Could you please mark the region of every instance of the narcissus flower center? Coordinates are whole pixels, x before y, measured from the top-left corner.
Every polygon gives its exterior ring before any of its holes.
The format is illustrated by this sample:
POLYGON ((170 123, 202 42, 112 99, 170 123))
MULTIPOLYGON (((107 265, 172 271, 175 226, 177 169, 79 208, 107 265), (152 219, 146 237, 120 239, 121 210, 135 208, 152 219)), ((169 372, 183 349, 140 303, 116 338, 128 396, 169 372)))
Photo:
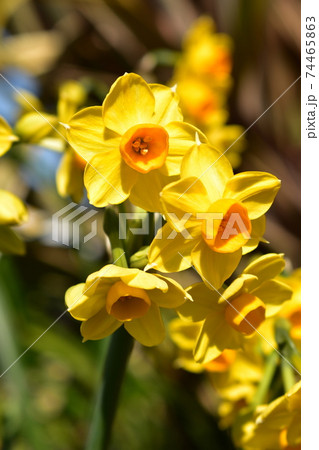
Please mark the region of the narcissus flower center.
POLYGON ((164 165, 169 149, 169 137, 167 132, 162 126, 151 124, 142 124, 133 127, 126 131, 122 137, 120 145, 120 153, 125 162, 132 168, 141 173, 147 173, 152 170, 162 167, 164 165))
POLYGON ((228 199, 223 199, 216 202, 212 205, 211 211, 208 212, 206 217, 202 222, 202 235, 207 245, 213 250, 220 253, 231 253, 236 251, 246 244, 250 238, 251 224, 246 207, 241 204, 228 199))
POLYGON ((257 297, 251 294, 247 293, 237 297, 228 304, 225 309, 225 319, 234 329, 245 335, 252 335, 265 319, 265 304, 257 297))
POLYGON ((119 281, 112 285, 108 292, 106 300, 106 311, 120 321, 130 321, 133 319, 140 318, 146 314, 151 304, 151 302, 145 290, 129 286, 121 281, 119 281))

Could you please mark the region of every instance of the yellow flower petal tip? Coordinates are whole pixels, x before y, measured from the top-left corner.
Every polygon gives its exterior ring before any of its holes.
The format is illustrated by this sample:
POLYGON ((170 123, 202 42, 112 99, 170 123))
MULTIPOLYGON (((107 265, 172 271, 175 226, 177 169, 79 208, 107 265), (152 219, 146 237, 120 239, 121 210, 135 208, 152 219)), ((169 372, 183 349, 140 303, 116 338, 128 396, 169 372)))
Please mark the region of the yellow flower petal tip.
POLYGON ((0 156, 1 156, 7 152, 11 147, 13 142, 15 142, 19 140, 19 138, 15 135, 14 135, 12 130, 8 123, 6 122, 4 118, 0 116, 0 156))
POLYGON ((176 93, 177 89, 177 83, 170 88, 173 93, 176 93))
POLYGON ((59 125, 63 126, 66 130, 70 130, 71 126, 70 128, 70 125, 67 124, 62 122, 59 122, 59 125))
POLYGON ((198 132, 196 132, 195 135, 195 142, 198 147, 202 144, 200 140, 198 132))
POLYGON ((155 269, 153 268, 157 266, 157 263, 154 262, 154 263, 147 264, 144 269, 145 272, 147 272, 148 270, 155 269))

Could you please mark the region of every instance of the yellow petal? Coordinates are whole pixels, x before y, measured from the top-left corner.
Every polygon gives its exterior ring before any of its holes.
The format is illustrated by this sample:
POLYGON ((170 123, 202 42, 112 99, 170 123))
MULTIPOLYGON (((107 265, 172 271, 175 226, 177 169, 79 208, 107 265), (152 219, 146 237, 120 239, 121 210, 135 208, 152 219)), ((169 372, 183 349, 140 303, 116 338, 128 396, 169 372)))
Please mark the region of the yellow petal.
POLYGON ((108 315, 105 308, 102 308, 99 312, 89 319, 83 322, 82 322, 80 330, 83 337, 83 342, 90 340, 98 340, 104 338, 108 336, 118 329, 122 324, 122 322, 120 322, 112 316, 108 315))
POLYGON ((18 104, 21 108, 21 113, 33 112, 36 110, 41 111, 45 110, 39 98, 35 95, 29 91, 24 89, 19 88, 19 93, 15 92, 14 95, 14 99, 18 104))
MULTIPOLYGON (((230 303, 235 297, 239 296, 244 293, 248 292, 252 292, 253 287, 255 287, 258 282, 258 278, 256 276, 248 274, 243 274, 235 279, 225 290, 222 294, 220 300, 220 304, 230 303)), ((258 294, 253 294, 256 295, 258 294)))
POLYGON ((59 167, 56 174, 56 180, 58 193, 63 197, 70 196, 74 202, 79 203, 83 196, 84 187, 83 180, 83 169, 76 164, 76 160, 75 153, 70 147, 62 157, 59 167))
POLYGON ((272 204, 277 193, 280 187, 281 182, 274 175, 264 172, 250 171, 252 172, 243 172, 234 176, 227 182, 224 193, 224 197, 235 199, 243 203, 248 210, 248 215, 251 220, 256 219, 267 212, 272 204))
POLYGON ((71 116, 75 113, 79 106, 85 102, 86 98, 86 92, 83 86, 80 82, 74 80, 70 80, 62 84, 59 90, 59 98, 57 106, 58 115, 59 121, 66 123, 68 122, 71 116))
POLYGON ((51 115, 44 113, 33 112, 29 112, 24 115, 20 118, 16 124, 15 130, 17 134, 23 141, 33 143, 37 143, 46 136, 54 130, 55 130, 58 125, 58 120, 56 116, 51 115))
POLYGON ((168 286, 168 290, 165 293, 155 289, 148 293, 151 300, 155 303, 160 307, 169 308, 176 308, 182 305, 186 300, 191 298, 189 294, 187 294, 180 284, 175 281, 174 279, 162 276, 158 274, 156 276, 161 280, 168 286))
POLYGON ((212 127, 212 125, 207 133, 207 136, 210 143, 215 147, 219 149, 222 153, 225 152, 225 155, 231 164, 233 168, 237 168, 241 164, 242 158, 242 153, 247 145, 245 141, 245 132, 244 128, 238 125, 222 125, 218 127, 212 127))
POLYGON ((13 142, 17 141, 20 139, 18 137, 14 135, 12 130, 10 126, 8 124, 3 117, 0 116, 0 156, 1 156, 7 152, 11 147, 13 142))
POLYGON ((201 329, 202 323, 186 322, 178 318, 177 318, 170 321, 169 326, 170 335, 173 341, 180 349, 187 350, 193 350, 197 337, 201 329))
POLYGON ((161 194, 161 200, 168 223, 179 232, 183 232, 185 228, 190 228, 197 227, 198 229, 193 232, 198 235, 201 233, 201 222, 199 218, 196 219, 196 214, 206 212, 209 208, 210 202, 204 185, 194 177, 189 177, 170 184, 164 188, 161 194))
POLYGON ((218 314, 214 312, 208 316, 203 325, 194 350, 194 357, 196 361, 204 364, 208 362, 221 354, 224 349, 237 349, 241 347, 243 340, 239 333, 232 329, 227 323, 222 313, 218 314))
POLYGON ((23 222, 27 219, 28 215, 26 208, 23 203, 20 199, 10 192, 4 190, 0 190, 0 225, 14 225, 19 224, 23 222))
POLYGON ((7 226, 2 226, 1 224, 0 229, 0 253, 9 254, 14 254, 21 255, 25 254, 25 244, 17 234, 7 226))
POLYGON ((268 430, 277 430, 277 432, 281 429, 289 427, 292 421, 293 417, 300 414, 301 390, 301 385, 299 381, 284 395, 277 398, 268 405, 264 407, 256 419, 257 423, 261 429, 258 432, 265 428, 268 430))
POLYGON ((165 330, 159 308, 157 305, 152 303, 147 313, 142 317, 131 321, 124 324, 125 328, 128 332, 134 338, 143 345, 148 346, 152 346, 159 345, 163 340, 165 336, 165 330))
POLYGON ((196 141, 196 133, 199 139, 203 142, 207 142, 207 138, 200 130, 193 126, 187 123, 179 122, 172 122, 164 126, 169 135, 169 152, 165 164, 161 170, 164 173, 170 175, 179 175, 181 168, 182 158, 194 145, 196 141))
POLYGON ((155 269, 164 272, 175 272, 184 270, 191 267, 190 254, 192 249, 196 243, 196 240, 192 239, 185 239, 182 234, 178 233, 167 224, 165 224, 158 232, 151 244, 148 257, 149 259, 149 265, 155 269), (175 236, 172 238, 169 236, 175 236))
POLYGON ((211 314, 202 324, 200 331, 198 334, 197 340, 193 352, 194 358, 196 362, 201 363, 205 363, 219 356, 221 352, 213 343, 211 336, 216 329, 223 323, 223 316, 220 314, 211 314), (206 321, 211 328, 210 333, 207 332, 207 326, 205 326, 206 321))
MULTIPOLYGON (((133 287, 140 288, 148 290, 161 290, 160 296, 163 292, 167 292, 168 288, 168 284, 164 278, 165 277, 160 277, 140 270, 139 269, 134 277, 126 278, 128 277, 121 276, 122 281, 123 281, 128 285, 133 287)), ((152 294, 148 293, 149 297, 152 294)))
POLYGON ((180 109, 179 104, 179 99, 177 95, 171 88, 158 84, 148 84, 155 98, 155 111, 152 117, 152 123, 155 123, 164 126, 170 122, 175 121, 183 121, 183 116, 180 109))
POLYGON ((108 264, 103 267, 99 270, 89 275, 86 280, 86 295, 92 295, 94 294, 103 287, 107 290, 109 286, 121 279, 125 280, 127 282, 135 277, 139 273, 138 269, 123 268, 114 264, 108 264))
POLYGON ((162 206, 160 202, 160 193, 166 184, 170 181, 169 177, 163 175, 157 170, 153 170, 146 174, 140 174, 131 190, 130 195, 130 201, 135 205, 141 208, 151 212, 162 212, 162 206))
POLYGON ((287 441, 288 445, 293 447, 301 449, 301 415, 300 417, 301 412, 301 410, 300 410, 300 414, 297 414, 293 418, 287 431, 287 441))
POLYGON ((68 123, 70 129, 67 130, 67 137, 68 141, 81 157, 87 161, 98 153, 119 150, 121 137, 117 133, 105 129, 102 116, 102 108, 97 106, 83 109, 74 115, 68 123))
MULTIPOLYGON (((155 290, 160 290, 162 294, 168 291, 168 283, 166 282, 166 278, 153 274, 147 273, 139 269, 125 268, 110 264, 105 266, 97 272, 91 274, 87 279, 85 285, 85 294, 88 296, 98 296, 102 293, 106 295, 108 290, 111 285, 120 280, 131 287, 154 291, 155 290)), ((152 296, 149 292, 148 296, 152 296)))
POLYGON ((155 107, 155 98, 148 84, 138 75, 134 73, 129 73, 118 78, 112 86, 103 103, 103 110, 102 114, 105 126, 107 128, 122 135, 133 126, 144 123, 153 123, 152 118, 155 107))
POLYGON ((267 305, 266 312, 266 317, 270 317, 277 313, 281 308, 283 302, 291 299, 293 291, 288 285, 282 282, 275 280, 266 280, 258 287, 251 292, 263 301, 267 305))
POLYGON ((88 295, 88 291, 86 286, 84 283, 80 283, 80 284, 73 286, 66 291, 65 296, 65 301, 68 307, 68 310, 71 315, 78 320, 86 320, 92 317, 106 305, 107 289, 99 289, 97 293, 92 295, 88 295))
POLYGON ((235 252, 226 254, 215 252, 208 247, 202 239, 193 250, 191 254, 192 262, 207 286, 213 289, 220 289, 225 280, 230 277, 237 267, 240 261, 242 255, 241 248, 235 252))
POLYGON ((178 308, 178 315, 188 320, 192 320, 194 322, 202 321, 210 314, 214 311, 218 311, 223 308, 219 305, 218 306, 219 293, 214 290, 208 288, 204 283, 200 282, 193 285, 186 290, 193 297, 193 302, 187 301, 182 306, 178 308))
POLYGON ((260 284, 261 283, 272 278, 273 278, 281 273, 285 267, 285 261, 282 254, 269 253, 253 260, 243 271, 243 273, 251 274, 257 276, 260 284))
MULTIPOLYGON (((192 176, 198 178, 199 181, 203 183, 206 188, 209 198, 212 203, 222 198, 226 183, 233 175, 232 167, 227 158, 211 146, 206 144, 202 144, 200 145, 195 145, 188 151, 183 160, 181 170, 181 177, 188 177, 192 176)), ((194 186, 196 189, 197 183, 194 186)))
POLYGON ((90 203, 98 207, 106 206, 109 204, 117 204, 121 203, 127 199, 130 193, 131 189, 139 174, 128 166, 121 158, 119 153, 116 150, 105 153, 100 153, 94 156, 86 167, 84 175, 84 182, 87 190, 90 203))
POLYGON ((222 351, 221 351, 215 346, 210 344, 209 338, 207 334, 205 333, 201 334, 200 332, 193 354, 195 362, 202 364, 205 364, 216 358, 221 355, 222 351))
POLYGON ((267 242, 262 237, 264 234, 266 226, 266 219, 264 215, 256 219, 251 221, 251 227, 250 238, 247 242, 242 248, 242 251, 243 255, 244 255, 252 251, 258 247, 260 241, 265 242, 267 242))
POLYGON ((65 302, 68 308, 70 309, 73 305, 74 303, 78 301, 78 299, 81 299, 83 295, 83 289, 85 285, 85 283, 80 283, 78 284, 73 286, 68 289, 65 294, 65 302))

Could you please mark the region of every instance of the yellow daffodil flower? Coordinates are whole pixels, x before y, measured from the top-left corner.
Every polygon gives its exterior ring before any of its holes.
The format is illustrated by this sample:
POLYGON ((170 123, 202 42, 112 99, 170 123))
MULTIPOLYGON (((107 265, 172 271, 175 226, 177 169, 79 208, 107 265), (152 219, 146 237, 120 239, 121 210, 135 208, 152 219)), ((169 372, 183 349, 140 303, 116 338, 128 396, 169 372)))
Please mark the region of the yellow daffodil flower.
POLYGON ((258 407, 253 421, 249 421, 244 424, 242 428, 242 434, 236 443, 238 445, 246 450, 301 450, 301 382, 298 382, 284 395, 278 398, 269 404, 258 407))
POLYGON ((0 116, 0 156, 1 156, 7 152, 11 147, 13 143, 14 142, 19 140, 19 139, 13 132, 11 128, 4 118, 0 116))
POLYGON ((227 97, 232 83, 231 75, 232 63, 232 43, 229 36, 216 32, 214 23, 211 18, 204 16, 195 21, 184 40, 181 56, 176 65, 171 83, 176 85, 176 89, 180 99, 180 104, 185 120, 200 128, 206 135, 210 144, 223 152, 231 146, 226 155, 233 167, 238 167, 241 162, 240 152, 244 150, 243 139, 238 139, 243 131, 239 125, 226 125, 229 115, 226 108, 227 97))
POLYGON ((177 96, 170 88, 157 84, 147 84, 138 74, 130 73, 118 78, 112 86, 101 107, 89 107, 75 114, 69 122, 68 139, 74 149, 89 162, 85 170, 84 181, 90 202, 97 207, 121 203, 129 197, 132 203, 149 211, 159 211, 161 207, 158 199, 160 190, 175 176, 179 175, 182 157, 194 143, 196 131, 201 135, 201 140, 205 142, 206 138, 196 128, 183 122, 183 117, 179 109, 177 96))
POLYGON ((27 219, 27 211, 22 201, 12 193, 4 190, 0 190, 0 253, 4 253, 23 254, 25 251, 25 247, 24 243, 21 239, 10 227, 14 225, 19 225, 27 219))
POLYGON ((232 42, 230 37, 225 34, 215 32, 215 25, 210 17, 204 16, 197 20, 187 34, 184 40, 183 47, 183 53, 177 67, 176 75, 182 77, 189 73, 201 77, 206 77, 206 80, 214 81, 219 88, 225 88, 229 87, 230 81, 230 73, 232 69, 232 60, 231 56, 232 48, 232 42))
POLYGON ((225 290, 217 291, 213 287, 209 289, 205 283, 198 283, 189 288, 188 291, 194 299, 193 303, 187 302, 178 309, 178 313, 182 318, 196 322, 202 322, 196 341, 194 349, 194 357, 196 361, 204 364, 217 357, 226 349, 234 349, 243 348, 248 337, 253 335, 266 318, 277 313, 283 302, 290 299, 292 295, 292 289, 287 285, 273 278, 283 270, 285 263, 281 254, 267 254, 255 260, 245 268, 242 274, 231 283, 225 290))
POLYGON ((66 304, 71 315, 78 320, 82 321, 81 332, 84 341, 101 339, 111 334, 118 328, 123 325, 129 334, 145 346, 156 346, 165 338, 165 331, 159 308, 175 308, 184 303, 189 296, 178 283, 173 280, 157 275, 146 273, 137 269, 122 268, 114 265, 106 265, 99 271, 92 274, 87 278, 86 283, 81 283, 70 288, 66 293, 66 304))
POLYGON ((206 144, 193 147, 185 156, 181 168, 181 179, 166 186, 160 195, 167 223, 157 234, 151 245, 149 255, 149 265, 162 272, 179 271, 194 266, 206 283, 218 289, 237 267, 242 255, 255 249, 262 238, 265 227, 264 215, 271 205, 280 186, 280 181, 273 175, 263 172, 244 172, 234 175, 230 164, 226 157, 206 144))

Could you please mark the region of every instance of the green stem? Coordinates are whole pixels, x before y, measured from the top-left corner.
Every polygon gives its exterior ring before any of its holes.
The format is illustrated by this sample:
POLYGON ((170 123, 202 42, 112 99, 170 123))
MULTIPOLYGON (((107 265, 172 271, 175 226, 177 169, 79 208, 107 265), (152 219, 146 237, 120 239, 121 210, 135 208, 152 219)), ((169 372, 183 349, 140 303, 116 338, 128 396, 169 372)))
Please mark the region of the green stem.
POLYGON ((263 403, 266 395, 272 382, 278 363, 279 358, 278 353, 274 350, 268 357, 266 362, 264 374, 262 379, 258 387, 254 397, 251 404, 252 407, 256 408, 258 405, 263 403))
POLYGON ((120 327, 112 336, 110 346, 108 350, 104 371, 103 382, 101 392, 102 427, 103 431, 102 444, 101 449, 106 449, 110 443, 112 426, 116 412, 120 391, 124 377, 126 368, 131 352, 133 348, 134 340, 126 331, 124 327, 120 327))
MULTIPOLYGON (((111 337, 111 339, 106 358, 103 375, 103 381, 101 386, 96 409, 93 417, 92 431, 96 435, 101 434, 101 444, 100 448, 104 450, 108 448, 111 438, 112 425, 115 417, 121 388, 125 374, 128 361, 133 348, 134 342, 133 338, 129 335, 122 325, 111 337)), ((124 240, 119 239, 119 217, 112 208, 105 209, 104 224, 104 232, 108 235, 111 245, 114 264, 121 267, 127 268, 128 266, 125 254, 124 240)), ((89 442, 89 449, 94 448, 95 435, 90 437, 89 442)))
POLYGON ((285 391, 286 392, 288 392, 296 382, 295 378, 295 374, 294 370, 291 366, 286 360, 282 359, 281 361, 281 365, 280 365, 283 383, 285 391))
POLYGON ((128 268, 127 261, 125 255, 125 241, 119 238, 119 218, 114 210, 110 208, 106 208, 105 210, 103 227, 105 232, 109 238, 111 245, 114 264, 118 266, 128 268))

